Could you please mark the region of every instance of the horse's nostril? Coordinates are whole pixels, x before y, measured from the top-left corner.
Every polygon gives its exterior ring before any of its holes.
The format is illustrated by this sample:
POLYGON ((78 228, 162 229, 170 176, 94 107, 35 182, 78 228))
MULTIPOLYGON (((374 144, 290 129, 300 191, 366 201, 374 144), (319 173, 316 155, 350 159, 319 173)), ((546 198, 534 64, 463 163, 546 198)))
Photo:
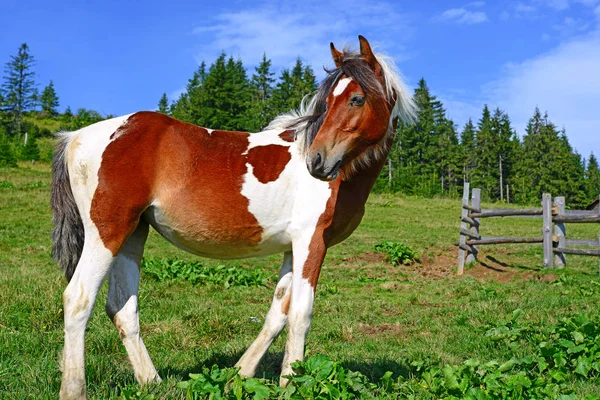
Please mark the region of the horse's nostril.
POLYGON ((322 157, 321 153, 317 153, 313 158, 312 162, 312 166, 315 170, 322 167, 322 157))

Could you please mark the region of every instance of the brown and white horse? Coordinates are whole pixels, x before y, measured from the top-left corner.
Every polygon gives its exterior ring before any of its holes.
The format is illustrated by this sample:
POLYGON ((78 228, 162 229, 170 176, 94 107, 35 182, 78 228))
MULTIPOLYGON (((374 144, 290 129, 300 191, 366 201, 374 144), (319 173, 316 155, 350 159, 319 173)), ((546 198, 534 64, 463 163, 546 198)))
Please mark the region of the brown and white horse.
POLYGON ((137 297, 142 254, 150 225, 175 246, 201 256, 228 259, 285 253, 272 303, 261 332, 238 362, 241 375, 252 376, 272 342, 287 324, 288 333, 281 376, 292 374, 291 363, 304 357, 305 339, 311 322, 315 289, 327 248, 344 240, 356 229, 362 218, 366 200, 384 164, 392 141, 396 119, 410 120, 416 111, 414 103, 390 60, 374 55, 367 40, 360 36, 360 52, 331 50, 336 68, 330 71, 312 100, 299 109, 277 117, 263 132, 253 134, 200 128, 154 112, 141 112, 100 122, 75 132, 60 134, 53 167, 52 204, 54 212, 53 253, 69 281, 63 295, 65 342, 62 359, 62 383, 60 393, 62 399, 85 399, 84 338, 86 326, 102 283, 108 276, 109 288, 106 310, 121 337, 139 384, 160 380, 140 335, 137 297))

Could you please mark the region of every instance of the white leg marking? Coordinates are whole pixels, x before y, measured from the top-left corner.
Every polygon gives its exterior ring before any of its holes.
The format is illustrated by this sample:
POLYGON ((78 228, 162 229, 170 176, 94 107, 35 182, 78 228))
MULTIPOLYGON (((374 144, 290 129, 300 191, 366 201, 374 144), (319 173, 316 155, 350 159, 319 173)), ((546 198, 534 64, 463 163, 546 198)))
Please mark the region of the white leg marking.
MULTIPOLYGON (((286 386, 289 380, 283 376, 294 374, 290 363, 304 360, 305 343, 312 319, 314 299, 314 289, 307 280, 302 276, 306 261, 306 256, 302 257, 294 257, 290 308, 288 314, 288 332, 284 358, 282 366, 280 381, 280 386, 286 386)), ((308 255, 308 247, 309 241, 294 242, 293 248, 294 254, 298 253, 308 255)))
POLYGON ((287 314, 283 312, 286 304, 289 304, 290 298, 290 290, 292 282, 292 252, 285 252, 284 258, 271 307, 267 315, 262 329, 258 336, 236 364, 236 366, 241 368, 239 373, 244 376, 254 376, 258 365, 275 338, 281 333, 287 321, 287 314))
POLYGON ((62 357, 62 380, 60 392, 60 399, 86 399, 84 349, 84 340, 85 330, 95 302, 97 294, 109 271, 113 260, 111 252, 104 247, 99 237, 86 234, 85 242, 81 258, 70 282, 63 294, 65 344, 62 357))
POLYGON ((344 92, 348 85, 352 80, 353 79, 348 77, 340 80, 334 89, 333 92, 334 97, 338 96, 344 92))
POLYGON ((148 231, 148 225, 142 222, 128 240, 121 251, 117 256, 109 276, 109 289, 106 307, 106 312, 112 320, 122 340, 133 368, 136 380, 142 385, 151 381, 161 381, 140 335, 138 305, 138 292, 140 272, 139 268, 148 231))

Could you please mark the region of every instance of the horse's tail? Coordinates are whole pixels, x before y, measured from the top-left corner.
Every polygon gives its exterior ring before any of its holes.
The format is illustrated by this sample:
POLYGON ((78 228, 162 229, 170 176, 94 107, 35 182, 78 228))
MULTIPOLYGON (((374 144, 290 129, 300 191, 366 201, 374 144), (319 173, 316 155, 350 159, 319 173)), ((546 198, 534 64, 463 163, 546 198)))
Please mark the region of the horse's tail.
POLYGON ((52 255, 65 274, 66 279, 70 281, 74 273, 82 252, 84 240, 84 228, 75 200, 70 183, 66 157, 66 151, 73 136, 65 133, 60 135, 55 149, 52 168, 53 174, 51 189, 51 204, 53 211, 53 223, 52 238, 53 244, 52 255))

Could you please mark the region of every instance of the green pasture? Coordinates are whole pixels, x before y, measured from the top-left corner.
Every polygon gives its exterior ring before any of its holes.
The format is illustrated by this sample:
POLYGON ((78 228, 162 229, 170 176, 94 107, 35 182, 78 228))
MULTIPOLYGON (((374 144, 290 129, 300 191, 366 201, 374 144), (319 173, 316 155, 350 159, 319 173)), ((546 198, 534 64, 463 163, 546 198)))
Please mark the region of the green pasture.
MULTIPOLYGON (((439 368, 442 384, 454 398, 472 398, 453 388, 445 366, 463 366, 466 360, 503 363, 540 353, 540 341, 564 318, 586 317, 595 324, 600 324, 600 279, 598 275, 599 258, 568 256, 566 270, 542 270, 541 246, 527 245, 488 246, 480 248, 480 263, 470 267, 464 277, 455 277, 460 206, 460 200, 411 198, 398 196, 372 195, 361 227, 345 242, 331 249, 323 266, 306 350, 308 357, 323 353, 346 370, 358 371, 376 385, 383 379, 407 386, 388 396, 423 398, 436 398, 423 375, 425 368, 439 368), (393 266, 374 246, 386 241, 401 242, 416 252, 420 262, 409 266, 393 266)), ((239 284, 217 279, 209 282, 175 279, 142 269, 140 300, 142 336, 164 383, 144 388, 139 394, 118 334, 104 312, 106 288, 101 292, 87 331, 86 362, 88 398, 101 399, 126 397, 185 398, 191 394, 177 385, 208 366, 232 367, 259 331, 270 303, 282 255, 237 261, 203 260, 173 247, 152 231, 144 255, 153 268, 168 260, 196 261, 210 270, 233 274, 232 267, 259 272, 239 284)), ((61 350, 63 321, 61 298, 66 282, 50 256, 51 211, 49 204, 50 170, 47 163, 22 164, 17 169, 0 169, 0 399, 56 398, 60 387, 59 355, 61 350)), ((558 386, 555 398, 592 398, 600 393, 600 380, 591 360, 589 372, 579 364, 563 368, 560 380, 551 375, 551 367, 536 373, 530 363, 512 367, 507 373, 533 376, 558 386)), ((490 219, 482 223, 481 234, 497 236, 540 236, 540 219, 490 219)), ((286 332, 275 342, 257 372, 270 386, 279 374, 286 332)), ((574 332, 573 344, 588 343, 578 354, 565 345, 565 356, 584 354, 595 357, 600 369, 600 336, 580 341, 574 332)), ((598 237, 599 224, 567 225, 567 237, 586 239, 598 237)))

